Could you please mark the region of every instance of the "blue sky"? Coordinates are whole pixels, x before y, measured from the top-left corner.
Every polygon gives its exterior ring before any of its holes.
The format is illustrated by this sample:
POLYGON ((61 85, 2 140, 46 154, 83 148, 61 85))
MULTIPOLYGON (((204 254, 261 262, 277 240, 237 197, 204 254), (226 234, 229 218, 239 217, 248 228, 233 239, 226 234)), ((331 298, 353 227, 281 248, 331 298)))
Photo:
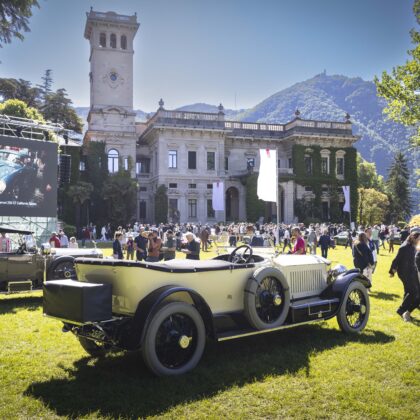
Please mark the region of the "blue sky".
POLYGON ((228 108, 235 108, 252 107, 271 94, 326 70, 328 74, 343 74, 349 76, 359 76, 366 80, 407 60, 406 51, 411 47, 409 30, 416 25, 412 12, 412 0, 154 0, 39 0, 41 8, 35 11, 30 21, 31 32, 26 34, 23 42, 16 40, 0 49, 0 76, 26 79, 38 84, 45 69, 53 69, 54 88, 65 87, 76 106, 89 106, 89 46, 83 35, 86 13, 91 7, 98 11, 112 11, 130 15, 136 12, 141 25, 135 39, 134 81, 134 107, 152 112, 158 107, 157 102, 162 96, 168 109, 196 102, 221 103, 228 108))

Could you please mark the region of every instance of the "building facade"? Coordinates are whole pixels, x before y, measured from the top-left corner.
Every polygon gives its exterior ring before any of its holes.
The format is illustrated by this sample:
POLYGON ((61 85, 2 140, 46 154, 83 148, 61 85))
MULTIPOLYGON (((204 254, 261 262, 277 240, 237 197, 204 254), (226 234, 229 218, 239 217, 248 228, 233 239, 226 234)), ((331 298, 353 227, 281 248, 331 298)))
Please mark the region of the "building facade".
POLYGON ((290 224, 308 213, 315 219, 328 220, 340 218, 343 201, 341 185, 351 185, 352 207, 355 208, 357 199, 356 152, 352 144, 359 139, 352 134, 352 125, 348 115, 340 122, 303 120, 297 110, 290 123, 279 124, 227 121, 221 104, 217 113, 186 112, 166 110, 161 99, 156 113, 144 123, 136 123, 133 108, 133 40, 139 26, 136 16, 122 16, 112 12, 102 13, 91 10, 87 15, 85 34, 91 45, 90 64, 91 104, 84 142, 99 141, 105 142, 108 159, 108 169, 111 174, 118 171, 121 164, 138 180, 138 204, 134 218, 143 222, 152 223, 156 220, 155 195, 159 186, 165 185, 168 199, 168 220, 174 222, 190 222, 213 223, 223 221, 236 221, 255 220, 262 217, 272 221, 276 213, 276 204, 259 202, 256 195, 256 181, 259 165, 259 149, 276 149, 278 157, 280 220, 290 224), (225 190, 225 210, 214 212, 212 205, 212 187, 214 182, 223 182, 225 190))

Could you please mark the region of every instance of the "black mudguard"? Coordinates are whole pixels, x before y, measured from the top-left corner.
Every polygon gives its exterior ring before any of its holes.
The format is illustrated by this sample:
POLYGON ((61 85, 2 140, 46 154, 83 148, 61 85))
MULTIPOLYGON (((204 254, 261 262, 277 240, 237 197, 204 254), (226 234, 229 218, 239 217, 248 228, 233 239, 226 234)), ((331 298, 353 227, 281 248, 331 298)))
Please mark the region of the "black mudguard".
POLYGON ((203 319, 206 329, 207 335, 215 339, 215 329, 213 321, 213 316, 209 307, 201 295, 191 289, 184 287, 172 285, 168 285, 155 290, 139 302, 136 312, 132 320, 130 328, 124 336, 122 346, 129 350, 134 350, 140 348, 143 341, 146 330, 154 315, 158 310, 163 302, 180 301, 192 304, 196 307, 203 319))

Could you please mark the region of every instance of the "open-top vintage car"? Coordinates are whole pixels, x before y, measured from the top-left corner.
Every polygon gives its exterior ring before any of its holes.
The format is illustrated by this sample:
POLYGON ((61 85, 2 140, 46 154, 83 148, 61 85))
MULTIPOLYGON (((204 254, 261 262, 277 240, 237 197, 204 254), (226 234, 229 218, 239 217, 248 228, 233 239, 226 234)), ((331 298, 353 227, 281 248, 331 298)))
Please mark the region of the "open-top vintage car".
POLYGON ((104 259, 76 258, 75 265, 78 280, 59 280, 44 284, 44 314, 64 321, 63 331, 75 334, 86 351, 94 356, 102 356, 112 349, 141 350, 146 365, 157 375, 171 375, 184 373, 196 366, 202 355, 207 337, 220 341, 269 332, 336 317, 342 330, 349 333, 358 333, 364 329, 368 321, 370 305, 367 290, 370 286, 370 281, 357 270, 347 270, 343 265, 328 271, 329 261, 313 255, 281 255, 269 258, 254 254, 251 246, 243 245, 229 253, 210 260, 174 260, 156 263, 104 259))
POLYGON ((102 258, 103 254, 101 250, 95 248, 87 249, 82 249, 58 248, 50 249, 49 244, 46 244, 40 248, 36 247, 36 242, 33 236, 33 232, 28 230, 16 229, 6 226, 0 226, 0 235, 5 234, 10 244, 9 249, 0 249, 0 290, 9 292, 30 290, 34 287, 41 287, 45 279, 47 280, 67 278, 76 278, 74 267, 74 259, 81 256, 96 258, 102 258))

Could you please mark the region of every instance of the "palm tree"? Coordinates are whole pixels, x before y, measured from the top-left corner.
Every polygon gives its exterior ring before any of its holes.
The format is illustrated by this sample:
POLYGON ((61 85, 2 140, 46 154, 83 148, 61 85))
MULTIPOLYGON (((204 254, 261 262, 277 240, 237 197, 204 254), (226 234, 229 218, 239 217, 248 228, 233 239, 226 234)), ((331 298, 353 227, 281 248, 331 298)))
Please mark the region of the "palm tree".
POLYGON ((93 191, 93 184, 81 181, 80 181, 75 184, 69 187, 68 194, 72 199, 72 200, 75 205, 75 211, 76 231, 80 233, 80 213, 81 207, 90 197, 93 191))

